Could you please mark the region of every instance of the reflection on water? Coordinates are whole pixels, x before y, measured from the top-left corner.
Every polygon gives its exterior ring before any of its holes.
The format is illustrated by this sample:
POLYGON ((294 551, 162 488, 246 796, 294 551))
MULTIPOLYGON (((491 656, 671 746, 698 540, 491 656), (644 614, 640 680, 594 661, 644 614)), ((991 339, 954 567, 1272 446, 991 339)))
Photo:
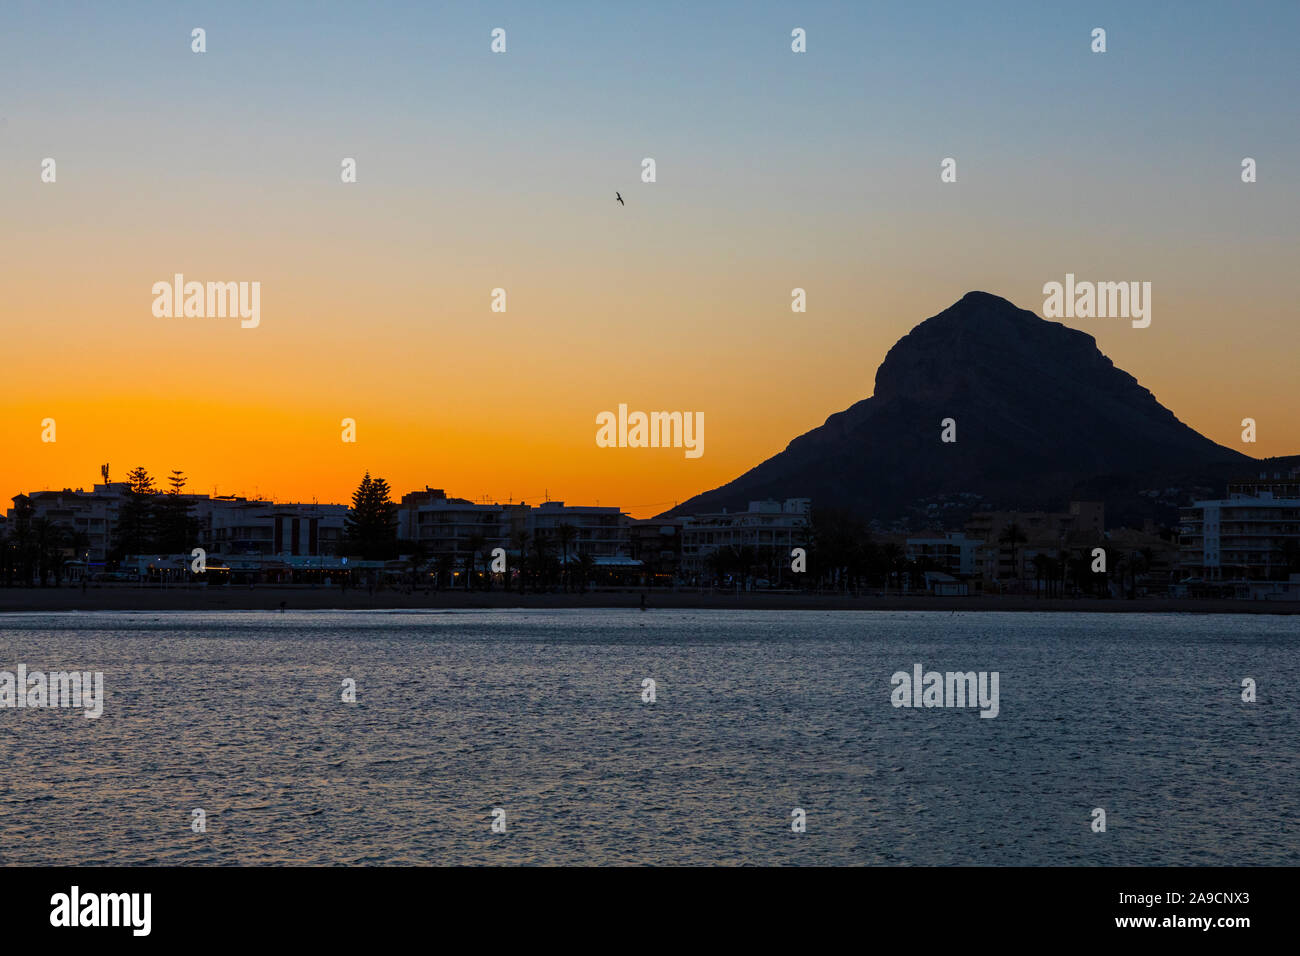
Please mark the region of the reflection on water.
POLYGON ((1298 864, 1300 628, 1295 618, 1250 616, 558 610, 554 611, 23 614, 0 616, 0 668, 103 671, 106 701, 98 721, 74 711, 0 709, 0 863, 141 864, 677 863, 689 864, 1298 864), (890 676, 919 662, 927 669, 1000 672, 998 718, 981 720, 978 710, 896 709, 890 705, 890 676), (1259 682, 1259 703, 1241 702, 1243 677, 1259 682), (1106 808, 1108 832, 1090 832, 1092 808, 1106 808), (793 808, 807 811, 807 833, 790 832, 793 808), (494 807, 506 810, 507 833, 491 832, 494 807), (190 831, 194 808, 206 810, 207 833, 190 831), (357 704, 340 700, 346 678, 356 681, 357 704), (656 681, 656 702, 642 703, 642 680, 656 681))

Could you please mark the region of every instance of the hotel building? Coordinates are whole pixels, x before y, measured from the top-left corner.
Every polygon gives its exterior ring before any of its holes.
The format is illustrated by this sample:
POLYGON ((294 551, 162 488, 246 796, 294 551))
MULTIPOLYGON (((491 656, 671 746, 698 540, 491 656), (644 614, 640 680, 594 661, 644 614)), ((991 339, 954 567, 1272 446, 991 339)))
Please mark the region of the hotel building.
POLYGON ((1226 498, 1199 501, 1181 510, 1180 567, 1191 583, 1212 587, 1218 585, 1239 597, 1256 597, 1274 593, 1300 599, 1300 581, 1290 580, 1300 569, 1300 469, 1293 469, 1289 475, 1261 473, 1258 478, 1237 480, 1228 484, 1226 498))
POLYGON ((706 572, 709 556, 720 549, 749 547, 755 549, 762 562, 772 563, 776 567, 789 568, 791 550, 796 547, 808 548, 810 535, 811 498, 791 498, 780 502, 773 500, 749 502, 747 511, 699 515, 683 519, 681 535, 681 569, 687 575, 698 575, 706 572))

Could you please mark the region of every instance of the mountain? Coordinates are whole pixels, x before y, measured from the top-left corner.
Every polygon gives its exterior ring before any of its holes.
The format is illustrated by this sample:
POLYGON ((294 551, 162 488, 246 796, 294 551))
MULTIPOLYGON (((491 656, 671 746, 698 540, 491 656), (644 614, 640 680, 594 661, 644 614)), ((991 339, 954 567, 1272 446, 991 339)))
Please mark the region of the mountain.
POLYGON ((1092 335, 1046 320, 988 292, 970 292, 949 308, 919 324, 891 348, 876 373, 874 393, 789 443, 786 449, 727 484, 686 501, 664 516, 743 510, 751 499, 809 497, 816 508, 844 509, 895 527, 933 526, 980 509, 1062 510, 1071 497, 1107 502, 1107 524, 1136 523, 1148 516, 1171 522, 1187 493, 1222 495, 1227 478, 1256 470, 1257 460, 1217 444, 1181 422, 1146 389, 1099 351, 1092 335), (955 418, 957 442, 941 442, 941 421, 955 418))

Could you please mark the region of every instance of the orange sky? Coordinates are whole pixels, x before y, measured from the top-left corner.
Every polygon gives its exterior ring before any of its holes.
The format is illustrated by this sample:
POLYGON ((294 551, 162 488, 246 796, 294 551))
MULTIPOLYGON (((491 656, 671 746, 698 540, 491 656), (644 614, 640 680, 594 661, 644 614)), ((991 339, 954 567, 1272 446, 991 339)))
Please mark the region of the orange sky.
MULTIPOLYGON (((658 286, 633 275, 623 283, 566 289, 537 270, 508 283, 508 313, 491 315, 485 280, 476 299, 446 287, 436 296, 401 287, 366 304, 327 294, 306 281, 264 270, 262 325, 245 331, 235 319, 153 319, 148 280, 129 284, 107 263, 104 274, 58 296, 24 344, 29 357, 8 369, 0 419, 2 493, 91 485, 106 460, 118 479, 137 464, 158 475, 179 467, 192 477, 191 490, 344 502, 364 470, 387 478, 397 494, 432 484, 458 496, 616 504, 638 516, 650 515, 743 472, 834 412, 871 393, 875 367, 900 334, 959 295, 962 287, 924 295, 899 289, 883 300, 867 294, 864 280, 844 275, 809 283, 810 313, 788 318, 786 282, 743 274, 711 286, 683 271, 658 286), (704 411, 705 455, 693 461, 676 449, 602 449, 595 446, 596 414, 623 402, 633 409, 704 411), (357 443, 339 440, 345 416, 357 421, 357 443), (56 420, 57 442, 41 442, 41 420, 56 420)), ((1295 417, 1283 413, 1291 399, 1290 359, 1283 351, 1239 350, 1231 324, 1163 300, 1155 287, 1152 328, 1134 331, 1126 323, 1073 320, 1185 421, 1222 443, 1264 456, 1300 451, 1295 417), (1239 420, 1248 415, 1259 420, 1258 447, 1241 446, 1239 420), (1178 328, 1200 318, 1195 342, 1178 328)), ((234 277, 247 273, 232 265, 202 274, 234 277)))
POLYGON ((893 39, 865 56, 830 19, 814 27, 822 45, 792 60, 780 10, 682 23, 674 11, 645 10, 633 31, 618 11, 588 10, 578 45, 567 20, 518 9, 510 55, 492 60, 472 10, 446 11, 445 40, 373 11, 361 31, 348 10, 305 22, 253 7, 213 17, 207 58, 176 42, 174 18, 87 10, 75 29, 35 16, 0 68, 16 93, 0 115, 0 182, 7 228, 0 233, 0 508, 17 492, 92 485, 106 461, 117 479, 139 464, 158 475, 183 468, 196 491, 344 502, 368 468, 400 493, 430 485, 461 497, 608 504, 645 517, 737 476, 871 391, 876 367, 899 336, 976 288, 1041 314, 1045 281, 1151 281, 1152 327, 1138 330, 1121 320, 1070 319, 1192 428, 1255 457, 1300 453, 1295 357, 1300 351, 1294 289, 1300 194, 1287 174, 1295 125, 1276 122, 1296 78, 1284 30, 1240 36, 1217 24, 1206 70, 1186 59, 1182 19, 1119 26, 1125 47, 1093 59, 1065 17, 1045 9, 990 24, 955 7, 956 22, 874 24, 893 39), (618 407, 704 412, 705 455, 688 460, 680 449, 598 449, 595 416, 618 407), (260 281, 261 326, 242 330, 237 319, 154 318, 151 286, 180 272, 193 281, 260 281), (1245 154, 1260 156, 1260 182, 1241 184, 1236 166, 1245 154), (958 158, 958 183, 939 183, 940 158, 958 158), (358 183, 339 182, 342 156, 358 158, 358 183), (1242 418, 1258 420, 1258 444, 1240 444, 1242 418), (43 156, 58 158, 57 183, 39 181, 43 156), (791 288, 807 289, 808 312, 790 312, 791 288), (339 441, 343 417, 357 420, 357 444, 339 441), (642 157, 657 159, 657 182, 640 182, 642 157), (495 287, 507 289, 507 313, 488 310, 495 287), (57 442, 41 442, 42 419, 56 419, 57 442))
POLYGON ((209 227, 218 210, 190 207, 191 224, 171 223, 157 199, 92 216, 85 208, 108 202, 94 185, 61 182, 26 203, 44 221, 0 246, 12 278, 6 283, 4 388, 0 396, 0 494, 91 485, 104 461, 117 479, 138 464, 156 474, 183 468, 194 490, 345 502, 365 469, 388 480, 397 494, 430 485, 459 496, 617 504, 637 516, 649 516, 745 471, 833 413, 872 393, 875 370, 896 339, 973 288, 995 292, 1042 314, 1041 284, 1073 271, 1081 278, 1151 277, 1152 327, 1135 330, 1124 320, 1071 319, 1183 420, 1217 441, 1259 456, 1300 453, 1300 420, 1293 412, 1297 336, 1281 254, 1264 239, 1242 238, 1233 268, 1189 272, 1185 240, 1146 251, 1141 271, 1099 235, 1062 237, 1057 248, 1031 248, 1028 239, 984 235, 981 202, 937 210, 885 241, 833 219, 794 244, 776 226, 733 208, 741 226, 681 229, 673 222, 684 201, 670 187, 634 186, 628 210, 600 201, 567 212, 535 210, 498 235, 483 233, 473 216, 454 242, 415 222, 392 225, 401 200, 320 184, 311 203, 277 201, 309 216, 298 223, 272 199, 245 205, 248 233, 209 227), (680 449, 598 449, 594 416, 623 402, 633 409, 703 411, 706 454, 688 460, 680 449), (153 317, 151 285, 180 271, 189 279, 261 281, 261 325, 244 330, 237 319, 153 317), (1258 445, 1239 443, 1243 417, 1258 420, 1258 445), (790 312, 790 289, 807 289, 808 313, 790 312), (491 289, 507 289, 507 313, 490 312, 491 289), (344 417, 357 420, 357 443, 339 440, 344 417), (42 443, 40 422, 54 417, 58 441, 42 443))

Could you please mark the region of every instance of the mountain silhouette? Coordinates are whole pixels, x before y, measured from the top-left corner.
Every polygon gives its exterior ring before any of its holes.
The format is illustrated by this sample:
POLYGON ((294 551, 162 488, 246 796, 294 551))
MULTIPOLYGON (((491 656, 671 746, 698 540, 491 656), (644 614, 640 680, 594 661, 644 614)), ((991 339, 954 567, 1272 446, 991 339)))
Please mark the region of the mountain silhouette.
POLYGON ((1257 460, 1213 442, 1180 421, 1146 389, 1099 351, 1092 335, 1046 320, 988 292, 970 292, 949 308, 919 324, 891 348, 876 373, 874 395, 830 416, 821 426, 791 441, 785 450, 723 486, 690 499, 666 513, 666 517, 744 509, 749 500, 809 497, 815 508, 841 509, 884 522, 906 520, 910 526, 941 524, 936 515, 959 520, 968 512, 983 509, 1062 510, 1071 497, 1106 501, 1108 525, 1150 517, 1172 522, 1185 493, 1220 496, 1227 478, 1256 471, 1257 460), (949 417, 956 421, 956 443, 941 442, 941 422, 949 417))

